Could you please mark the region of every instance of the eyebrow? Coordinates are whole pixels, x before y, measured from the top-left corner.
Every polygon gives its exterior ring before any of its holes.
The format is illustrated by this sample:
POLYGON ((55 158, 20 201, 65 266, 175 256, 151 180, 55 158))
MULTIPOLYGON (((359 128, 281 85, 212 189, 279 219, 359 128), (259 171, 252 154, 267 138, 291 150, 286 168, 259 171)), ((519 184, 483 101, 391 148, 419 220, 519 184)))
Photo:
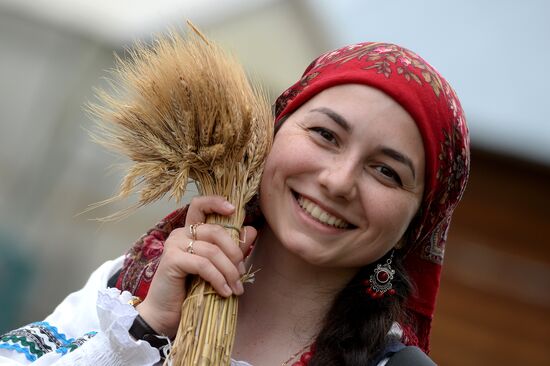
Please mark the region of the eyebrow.
MULTIPOLYGON (((413 176, 416 180, 416 174, 414 166, 411 159, 406 156, 398 151, 388 147, 382 145, 381 152, 385 155, 399 162, 404 164, 409 167, 413 176)), ((331 109, 326 107, 321 107, 310 110, 310 112, 318 112, 322 113, 326 115, 330 118, 347 132, 351 132, 351 127, 344 117, 339 114, 331 109)))
POLYGON ((351 128, 350 124, 346 121, 346 119, 336 112, 331 109, 324 107, 319 107, 321 108, 316 108, 311 110, 310 112, 319 112, 325 114, 335 122, 347 132, 351 132, 351 128))
POLYGON ((403 154, 393 149, 388 147, 382 146, 380 151, 385 155, 399 162, 404 164, 409 167, 412 172, 413 176, 413 178, 416 178, 415 170, 413 165, 412 160, 403 154))

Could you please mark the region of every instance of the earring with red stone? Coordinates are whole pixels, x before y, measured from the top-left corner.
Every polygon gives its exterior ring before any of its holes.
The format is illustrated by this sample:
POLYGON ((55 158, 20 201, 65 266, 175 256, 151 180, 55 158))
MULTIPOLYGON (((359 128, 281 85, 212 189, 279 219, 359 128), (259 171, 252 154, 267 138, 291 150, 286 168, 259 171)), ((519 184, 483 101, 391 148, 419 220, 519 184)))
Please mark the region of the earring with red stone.
POLYGON ((391 256, 387 259, 385 264, 378 264, 375 269, 373 274, 371 274, 369 278, 362 283, 367 287, 366 292, 371 298, 375 299, 379 299, 386 295, 394 295, 396 291, 393 288, 392 281, 394 277, 395 273, 391 266, 394 251, 392 250, 391 256))

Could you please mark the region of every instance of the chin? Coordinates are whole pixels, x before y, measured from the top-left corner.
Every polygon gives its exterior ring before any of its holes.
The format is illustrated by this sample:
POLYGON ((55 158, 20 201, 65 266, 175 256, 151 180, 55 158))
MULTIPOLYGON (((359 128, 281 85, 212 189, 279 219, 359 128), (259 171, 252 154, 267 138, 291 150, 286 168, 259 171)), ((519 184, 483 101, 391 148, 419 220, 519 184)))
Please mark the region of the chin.
POLYGON ((318 247, 319 246, 314 243, 310 245, 302 244, 306 241, 303 240, 301 245, 292 246, 286 248, 291 252, 298 257, 303 261, 313 266, 324 267, 333 267, 334 259, 330 257, 323 253, 322 249, 318 247))

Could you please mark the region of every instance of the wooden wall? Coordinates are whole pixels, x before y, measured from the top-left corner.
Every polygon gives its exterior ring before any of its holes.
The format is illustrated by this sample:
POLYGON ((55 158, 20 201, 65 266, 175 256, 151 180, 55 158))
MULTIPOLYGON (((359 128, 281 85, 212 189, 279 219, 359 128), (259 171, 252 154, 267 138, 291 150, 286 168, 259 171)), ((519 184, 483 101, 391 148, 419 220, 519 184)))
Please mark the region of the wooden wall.
POLYGON ((550 365, 550 241, 548 233, 550 226, 550 168, 505 156, 478 150, 472 152, 472 168, 470 181, 464 199, 455 214, 446 252, 442 283, 432 334, 432 358, 441 365, 550 365))

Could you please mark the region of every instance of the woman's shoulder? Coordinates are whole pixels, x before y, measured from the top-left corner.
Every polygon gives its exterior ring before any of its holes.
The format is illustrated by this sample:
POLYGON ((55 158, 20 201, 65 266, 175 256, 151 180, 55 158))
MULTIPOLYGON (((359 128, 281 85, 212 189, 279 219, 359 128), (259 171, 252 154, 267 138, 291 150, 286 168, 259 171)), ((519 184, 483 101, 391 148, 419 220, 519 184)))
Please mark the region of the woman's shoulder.
POLYGON ((413 346, 409 346, 403 348, 399 351, 395 353, 389 358, 385 364, 385 366, 431 366, 436 365, 420 348, 413 346))

